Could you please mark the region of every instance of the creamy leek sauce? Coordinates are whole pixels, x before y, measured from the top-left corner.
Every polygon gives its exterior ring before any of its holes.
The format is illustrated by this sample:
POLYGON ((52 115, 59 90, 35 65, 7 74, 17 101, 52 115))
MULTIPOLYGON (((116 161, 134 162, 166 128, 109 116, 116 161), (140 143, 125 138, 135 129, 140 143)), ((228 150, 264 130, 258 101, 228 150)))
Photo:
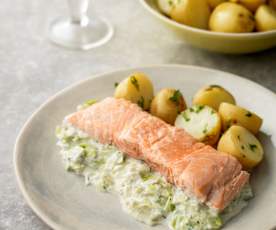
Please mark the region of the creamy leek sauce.
POLYGON ((61 154, 66 169, 71 172, 84 176, 86 185, 93 185, 100 191, 116 193, 119 197, 124 211, 131 215, 136 219, 149 225, 155 225, 165 222, 169 225, 170 229, 177 230, 198 230, 217 229, 221 228, 224 223, 237 214, 247 205, 248 201, 252 196, 252 192, 250 186, 246 186, 238 197, 220 214, 205 205, 200 203, 194 198, 188 197, 183 191, 168 183, 165 178, 158 173, 152 172, 148 166, 143 162, 126 156, 115 147, 111 145, 103 145, 92 139, 86 134, 65 122, 56 129, 56 135, 58 139, 57 145, 61 147, 61 154))

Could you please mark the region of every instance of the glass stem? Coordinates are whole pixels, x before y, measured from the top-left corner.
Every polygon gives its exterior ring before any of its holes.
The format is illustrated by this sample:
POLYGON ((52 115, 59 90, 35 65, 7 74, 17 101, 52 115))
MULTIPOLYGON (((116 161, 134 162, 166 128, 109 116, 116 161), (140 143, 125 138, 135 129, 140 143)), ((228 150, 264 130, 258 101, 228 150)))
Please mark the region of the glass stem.
POLYGON ((88 9, 89 4, 89 0, 68 0, 68 5, 70 14, 71 22, 76 24, 80 24, 84 26, 88 23, 87 11, 88 9))

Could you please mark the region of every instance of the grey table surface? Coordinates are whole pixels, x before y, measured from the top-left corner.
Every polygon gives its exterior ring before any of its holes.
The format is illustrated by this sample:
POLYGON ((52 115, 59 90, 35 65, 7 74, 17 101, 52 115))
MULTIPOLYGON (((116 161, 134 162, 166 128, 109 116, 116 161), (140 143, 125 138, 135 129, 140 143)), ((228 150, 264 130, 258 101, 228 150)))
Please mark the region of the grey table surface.
POLYGON ((67 11, 66 1, 50 0, 2 0, 0 8, 1 23, 0 21, 0 136, 0 229, 23 230, 44 230, 49 229, 32 211, 25 202, 17 186, 14 174, 12 155, 15 140, 21 127, 34 110, 50 96, 67 86, 98 73, 109 71, 116 69, 146 65, 172 63, 196 65, 219 69, 237 74, 259 83, 275 92, 276 88, 276 48, 267 51, 251 55, 233 56, 212 53, 194 48, 178 40, 166 28, 161 25, 144 10, 137 0, 109 0, 93 1, 90 11, 94 11, 99 15, 106 17, 114 25, 116 32, 112 40, 106 45, 86 52, 67 50, 51 44, 47 38, 47 29, 50 21, 59 15, 65 15, 67 11))

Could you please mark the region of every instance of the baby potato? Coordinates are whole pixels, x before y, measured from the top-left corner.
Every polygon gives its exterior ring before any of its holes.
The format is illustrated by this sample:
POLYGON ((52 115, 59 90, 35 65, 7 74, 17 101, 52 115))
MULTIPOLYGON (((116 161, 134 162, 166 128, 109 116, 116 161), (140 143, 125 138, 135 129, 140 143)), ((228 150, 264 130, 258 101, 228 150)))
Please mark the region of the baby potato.
POLYGON ((255 12, 260 5, 261 7, 261 5, 266 3, 266 0, 229 0, 232 2, 240 4, 244 6, 248 9, 253 12, 255 12))
POLYGON ((230 2, 226 2, 217 6, 214 10, 210 17, 209 23, 209 27, 211 31, 221 32, 236 33, 252 32, 254 30, 255 24, 254 18, 252 14, 248 9, 241 5, 234 3, 230 2))
POLYGON ((233 125, 237 124, 246 128, 254 134, 257 134, 262 124, 262 119, 257 115, 256 114, 241 107, 227 103, 221 103, 220 107, 219 108, 219 113, 221 117, 222 120, 223 130, 226 130, 233 125))
POLYGON ((276 30, 276 10, 274 10, 271 6, 265 5, 261 5, 257 10, 255 15, 256 23, 256 27, 258 31, 263 31, 276 30))
POLYGON ((180 23, 185 24, 189 26, 195 27, 203 29, 208 29, 208 24, 210 13, 210 9, 208 5, 207 0, 184 0, 180 1, 176 1, 175 7, 172 9, 171 14, 171 18, 176 21, 180 23))
POLYGON ((263 148, 261 144, 256 137, 245 128, 240 126, 234 125, 223 135, 219 141, 217 149, 222 152, 224 152, 232 155, 238 159, 245 169, 250 170, 262 161, 264 152, 263 153, 263 148))
POLYGON ((119 83, 115 90, 114 97, 117 98, 123 98, 137 104, 142 108, 146 110, 148 110, 150 106, 150 103, 153 97, 153 92, 154 92, 152 83, 148 77, 145 74, 141 73, 134 73, 119 83))
POLYGON ((211 107, 216 110, 218 110, 219 107, 222 102, 227 102, 233 104, 235 104, 235 100, 231 93, 222 87, 218 85, 209 85, 211 86, 206 86, 199 90, 195 95, 193 99, 193 104, 200 105, 207 105, 211 107))
POLYGON ((172 10, 175 5, 176 0, 158 0, 157 3, 159 8, 162 12, 168 16, 170 16, 172 10))
POLYGON ((177 116, 175 123, 176 127, 182 128, 188 133, 198 140, 207 144, 211 145, 215 145, 220 135, 221 127, 221 120, 219 114, 212 108, 208 106, 200 105, 195 105, 187 109, 177 116))
POLYGON ((227 1, 228 0, 207 0, 209 6, 213 9, 220 4, 227 1))
POLYGON ((182 111, 186 109, 186 104, 184 99, 180 91, 178 90, 166 88, 167 89, 163 89, 159 92, 157 94, 154 98, 151 104, 150 111, 151 114, 160 118, 170 124, 174 124, 176 118, 178 114, 182 111))

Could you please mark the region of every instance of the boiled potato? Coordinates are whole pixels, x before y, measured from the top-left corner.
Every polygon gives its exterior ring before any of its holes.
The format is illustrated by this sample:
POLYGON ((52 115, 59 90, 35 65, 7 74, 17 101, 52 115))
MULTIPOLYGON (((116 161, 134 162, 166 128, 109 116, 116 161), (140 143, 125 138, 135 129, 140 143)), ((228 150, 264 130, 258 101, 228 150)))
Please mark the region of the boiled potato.
POLYGON ((195 27, 203 29, 208 29, 208 22, 210 14, 210 10, 208 5, 207 0, 184 0, 180 1, 177 1, 177 3, 171 12, 171 18, 176 21, 185 24, 189 26, 195 27))
POLYGON ((270 6, 276 10, 276 0, 270 0, 268 1, 270 6))
POLYGON ((123 81, 119 83, 115 90, 114 97, 117 98, 123 98, 137 104, 142 108, 146 110, 148 110, 150 106, 150 103, 153 97, 153 87, 152 83, 148 77, 145 74, 141 73, 134 73, 127 78, 123 80, 123 81))
POLYGON ((262 124, 262 119, 257 115, 256 114, 241 107, 227 103, 222 103, 219 108, 219 113, 221 117, 223 126, 223 130, 226 130, 233 125, 237 124, 246 128, 254 134, 256 134, 259 130, 262 124))
POLYGON ((177 116, 175 123, 176 127, 182 128, 191 135, 198 140, 207 144, 211 145, 215 145, 220 135, 221 127, 221 120, 219 114, 212 108, 208 106, 200 105, 195 105, 188 109, 187 109, 177 116))
POLYGON ((213 9, 220 4, 227 1, 228 0, 207 0, 209 6, 213 9))
POLYGON ((221 32, 238 33, 250 32, 254 30, 255 24, 254 18, 251 12, 243 6, 235 3, 230 2, 226 2, 217 6, 214 10, 210 17, 209 23, 209 27, 211 31, 221 32))
POLYGON ((174 124, 176 118, 178 114, 182 111, 186 109, 186 104, 184 99, 180 91, 179 90, 171 89, 166 88, 166 89, 161 90, 154 98, 151 104, 150 111, 151 114, 160 118, 170 124, 174 124))
POLYGON ((178 0, 159 0, 157 1, 159 9, 165 14, 169 16, 170 16, 172 10, 175 5, 175 2, 178 0))
POLYGON ((245 169, 251 169, 261 162, 263 158, 263 148, 261 144, 256 137, 245 128, 240 126, 234 125, 223 135, 219 141, 217 149, 222 152, 224 152, 232 155, 238 159, 245 169))
POLYGON ((222 102, 226 102, 230 103, 235 104, 235 100, 231 93, 222 87, 217 85, 212 85, 204 87, 198 91, 195 95, 193 99, 193 104, 202 105, 207 105, 215 109, 216 110, 218 110, 219 106, 222 102))
POLYGON ((265 5, 261 5, 257 10, 255 15, 256 23, 256 27, 258 31, 263 31, 276 30, 276 10, 274 10, 271 6, 265 5))
POLYGON ((266 3, 266 0, 229 0, 232 2, 238 3, 244 6, 248 9, 253 12, 255 12, 260 5, 261 7, 261 5, 266 3))

